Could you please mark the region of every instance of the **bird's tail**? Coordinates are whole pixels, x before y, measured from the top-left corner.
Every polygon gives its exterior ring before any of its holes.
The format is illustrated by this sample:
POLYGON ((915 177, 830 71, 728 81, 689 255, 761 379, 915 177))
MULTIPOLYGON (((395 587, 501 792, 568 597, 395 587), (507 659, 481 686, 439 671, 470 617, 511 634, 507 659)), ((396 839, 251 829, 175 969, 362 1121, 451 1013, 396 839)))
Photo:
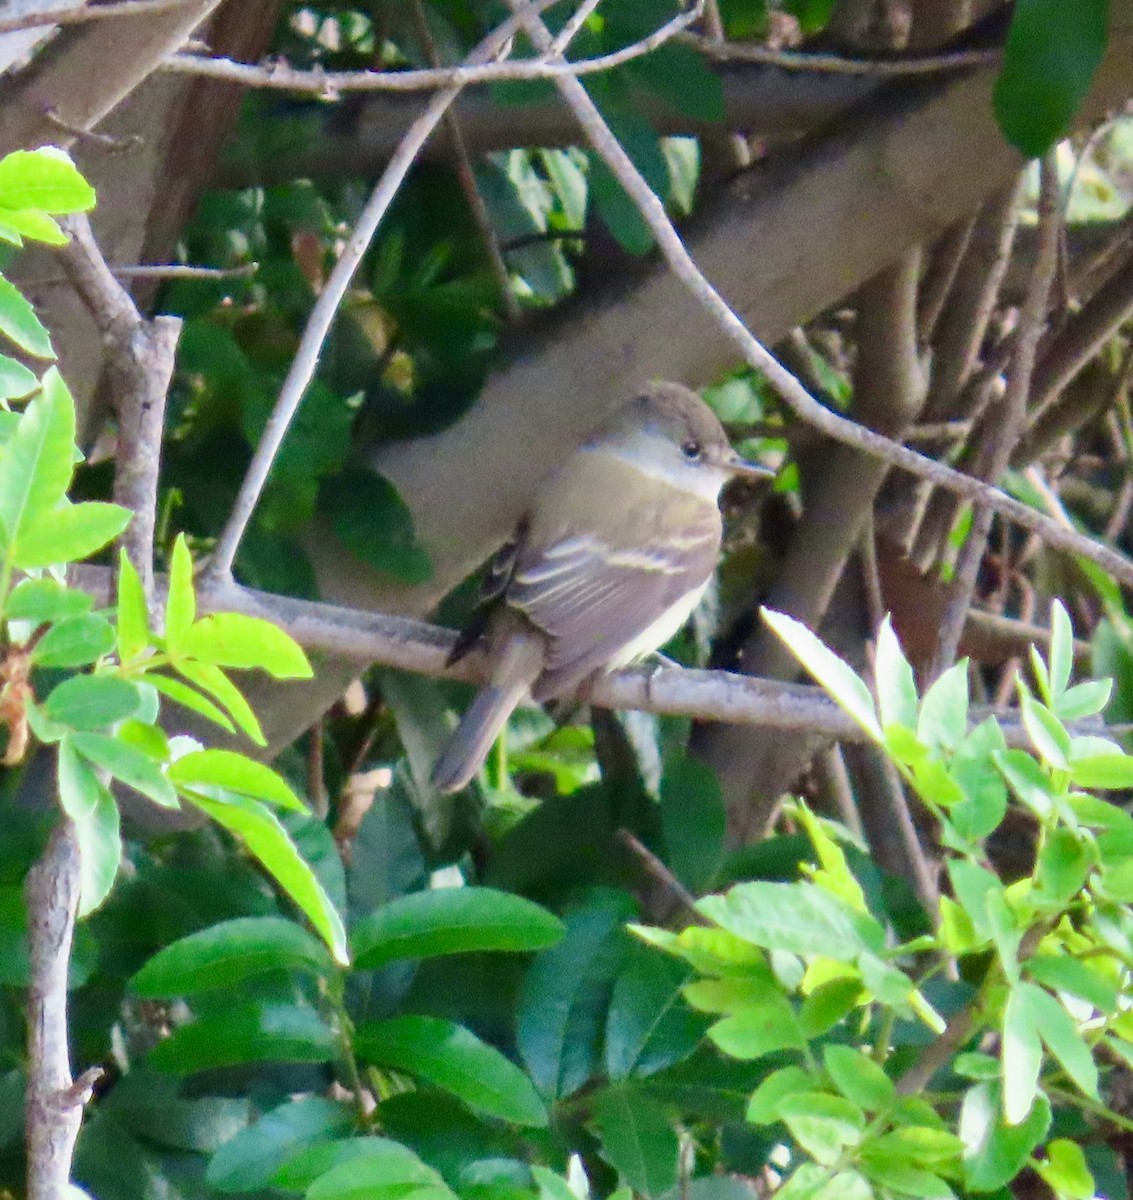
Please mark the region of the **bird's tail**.
POLYGON ((500 646, 501 652, 489 683, 480 690, 463 716, 450 742, 434 768, 431 779, 433 787, 442 792, 454 792, 465 786, 476 773, 515 707, 519 704, 542 669, 545 647, 544 639, 532 630, 510 630, 500 646))

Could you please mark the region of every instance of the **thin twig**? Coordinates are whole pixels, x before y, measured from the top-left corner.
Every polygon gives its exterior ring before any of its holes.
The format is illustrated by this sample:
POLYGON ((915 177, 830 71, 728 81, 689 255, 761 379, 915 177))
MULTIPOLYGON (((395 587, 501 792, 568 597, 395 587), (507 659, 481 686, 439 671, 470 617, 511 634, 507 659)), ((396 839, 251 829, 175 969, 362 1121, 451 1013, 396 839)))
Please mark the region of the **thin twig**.
MULTIPOLYGON (((992 431, 990 451, 983 475, 993 482, 1006 470, 1024 429, 1038 345, 1044 329, 1050 293, 1058 263, 1060 232, 1060 199, 1057 164, 1052 151, 1042 162, 1038 218, 1038 241, 1034 267, 1020 315, 1015 345, 1015 354, 1009 372, 1006 392, 1000 409, 998 426, 992 431)), ((994 516, 989 506, 979 506, 974 513, 971 529, 961 551, 941 621, 930 677, 935 680, 955 659, 994 516)))
POLYGON ((189 0, 119 0, 113 3, 66 7, 0 19, 0 35, 27 29, 50 26, 82 24, 108 18, 147 16, 171 10, 184 5, 189 0))
MULTIPOLYGON (((819 688, 728 673, 680 668, 630 667, 601 677, 587 691, 585 701, 599 707, 687 716, 710 721, 811 733, 849 742, 866 741, 866 734, 819 688)), ((486 681, 489 664, 483 654, 472 654, 451 667, 446 661, 456 640, 455 632, 415 620, 264 593, 229 582, 201 580, 197 594, 201 612, 238 612, 263 618, 282 628, 304 648, 367 665, 375 664, 435 677, 479 684, 486 681)), ((109 601, 112 579, 108 568, 81 565, 70 570, 68 580, 101 602, 109 601)), ((1009 746, 1030 745, 1013 711, 972 706, 971 719, 976 724, 992 715, 999 717, 1009 746)), ((1084 722, 1075 732, 1104 732, 1102 722, 1084 722)), ((156 578, 157 600, 164 596, 165 580, 156 578)))
POLYGON ((713 923, 696 910, 696 898, 681 882, 664 863, 629 830, 622 828, 615 833, 616 840, 635 857, 654 881, 677 902, 696 924, 710 925, 713 923))
POLYGON ((85 214, 75 214, 60 222, 72 240, 59 251, 64 269, 101 332, 106 350, 106 370, 118 420, 117 456, 113 493, 115 501, 130 509, 135 516, 119 540, 140 577, 147 600, 152 609, 154 543, 160 463, 165 407, 182 323, 180 318, 164 315, 145 320, 129 295, 116 279, 98 247, 85 214))
MULTIPOLYGON (((837 441, 857 448, 950 491, 971 502, 989 505, 997 512, 1041 536, 1051 547, 1089 559, 1125 585, 1133 586, 1133 562, 1115 550, 1063 526, 1010 497, 988 483, 930 459, 827 409, 754 337, 696 265, 668 217, 662 202, 651 190, 604 121, 580 81, 568 75, 555 78, 555 83, 594 147, 637 206, 675 276, 701 304, 749 365, 762 372, 797 417, 837 441)), ((542 22, 527 16, 523 21, 538 50, 547 50, 551 38, 542 22)), ((514 11, 519 0, 508 0, 514 11)))
MULTIPOLYGON (((340 305, 378 227, 420 151, 460 91, 460 84, 448 87, 434 95, 407 132, 367 202, 308 319, 298 349, 221 534, 206 574, 215 579, 229 578, 242 539, 289 426, 314 375, 322 347, 340 305)), ((506 47, 520 22, 518 15, 502 23, 474 49, 468 61, 474 65, 492 58, 506 47)), ((527 0, 520 6, 525 16, 529 9, 537 14, 556 0, 527 0)))
POLYGON ((281 64, 246 64, 227 59, 184 53, 172 56, 161 64, 161 70, 230 81, 245 87, 300 92, 333 99, 346 92, 410 92, 433 91, 494 82, 553 79, 566 75, 584 75, 606 71, 647 55, 700 19, 703 0, 698 0, 692 9, 675 17, 647 37, 611 53, 585 60, 552 62, 540 58, 500 63, 476 63, 471 55, 464 65, 451 68, 426 68, 403 71, 328 72, 319 70, 300 70, 281 64))
POLYGON ((753 43, 719 42, 713 38, 686 32, 678 40, 702 52, 707 58, 722 62, 758 63, 798 72, 885 77, 929 75, 958 71, 998 63, 1002 57, 1002 50, 996 47, 903 58, 870 59, 778 49, 753 43))
POLYGON ((552 49, 555 56, 564 56, 583 26, 587 20, 599 6, 602 0, 582 0, 575 11, 566 22, 554 41, 552 49))
MULTIPOLYGON (((125 280, 138 279, 166 280, 173 279, 204 280, 217 280, 247 278, 253 277, 259 269, 259 263, 250 263, 238 267, 226 268, 217 268, 179 264, 167 264, 107 265, 114 278, 125 280)), ((70 285, 70 279, 64 276, 21 279, 21 285, 28 288, 45 288, 70 285)))
POLYGON ((72 1160, 84 1106, 98 1077, 87 1074, 76 1084, 72 1077, 68 1041, 67 1006, 69 961, 81 881, 81 852, 74 824, 64 817, 52 832, 45 851, 28 873, 26 884, 30 969, 27 1005, 28 1028, 28 1072, 26 1102, 27 1200, 59 1200, 69 1193, 72 1160))

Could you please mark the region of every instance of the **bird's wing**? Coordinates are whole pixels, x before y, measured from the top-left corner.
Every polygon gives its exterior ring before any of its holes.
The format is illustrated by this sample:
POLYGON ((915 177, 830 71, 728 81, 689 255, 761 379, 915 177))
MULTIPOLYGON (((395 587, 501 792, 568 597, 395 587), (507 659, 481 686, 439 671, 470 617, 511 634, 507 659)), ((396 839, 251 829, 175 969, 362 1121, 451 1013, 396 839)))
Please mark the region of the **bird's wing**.
POLYGON ((527 521, 525 517, 519 523, 509 540, 500 547, 488 562, 475 606, 447 658, 447 665, 451 666, 466 656, 481 640, 486 634, 490 625, 492 613, 499 607, 514 572, 519 553, 526 537, 527 521))
POLYGON ((720 544, 720 520, 715 508, 682 527, 679 536, 663 539, 654 537, 637 547, 609 546, 593 535, 565 536, 546 545, 522 547, 506 592, 506 601, 548 636, 548 650, 543 673, 532 692, 538 700, 568 693, 613 659, 689 594, 705 585, 714 568, 720 544))

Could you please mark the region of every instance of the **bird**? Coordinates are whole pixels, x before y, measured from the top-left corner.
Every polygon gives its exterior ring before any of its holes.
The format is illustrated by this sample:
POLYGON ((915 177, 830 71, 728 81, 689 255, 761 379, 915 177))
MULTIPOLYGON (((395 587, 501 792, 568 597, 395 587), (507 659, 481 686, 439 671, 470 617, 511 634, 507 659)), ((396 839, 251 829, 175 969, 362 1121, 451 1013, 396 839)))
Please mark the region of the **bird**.
POLYGON ((768 477, 775 472, 745 460, 734 450, 717 416, 699 395, 680 384, 659 381, 640 390, 561 463, 541 487, 510 538, 489 563, 478 605, 447 658, 450 666, 483 645, 490 665, 488 680, 473 699, 434 768, 431 780, 436 791, 455 792, 470 783, 515 707, 528 695, 537 703, 571 696, 597 677, 657 650, 681 629, 702 598, 715 571, 723 530, 718 495, 732 476, 768 477))

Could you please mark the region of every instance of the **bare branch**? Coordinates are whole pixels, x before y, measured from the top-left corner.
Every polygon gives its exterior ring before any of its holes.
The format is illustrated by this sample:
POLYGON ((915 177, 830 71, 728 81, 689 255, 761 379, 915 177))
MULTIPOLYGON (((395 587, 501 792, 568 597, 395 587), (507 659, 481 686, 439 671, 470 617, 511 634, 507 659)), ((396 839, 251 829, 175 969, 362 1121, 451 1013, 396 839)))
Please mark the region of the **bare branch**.
POLYGON ((43 853, 28 873, 26 884, 30 965, 27 1006, 28 1028, 28 1073, 26 1102, 27 1200, 58 1200, 68 1194, 72 1159, 84 1107, 96 1078, 86 1073, 78 1083, 72 1079, 68 1041, 67 1010, 68 968, 80 887, 80 848, 73 823, 64 817, 54 830, 43 853))
MULTIPOLYGON (((409 618, 370 612, 264 593, 231 582, 200 580, 197 602, 201 612, 238 612, 272 621, 309 651, 333 655, 365 667, 376 664, 419 674, 477 684, 487 681, 489 665, 484 655, 475 652, 451 667, 446 661, 456 639, 456 632, 409 618)), ((848 742, 865 742, 867 735, 818 688, 716 671, 636 666, 620 670, 598 679, 582 698, 598 707, 694 717, 702 720, 809 733, 848 742)), ((110 602, 112 578, 108 567, 78 566, 69 571, 69 582, 94 596, 97 602, 110 602)), ((997 710, 1009 745, 1027 746, 1026 733, 1010 711, 997 710)), ((990 708, 973 707, 971 717, 975 724, 994 713, 990 708)), ((155 582, 158 600, 163 598, 166 581, 160 575, 155 582)), ((1100 723, 1088 723, 1091 732, 1101 728, 1100 723)))
MULTIPOLYGON (((502 63, 486 62, 474 51, 462 66, 396 71, 329 72, 318 70, 301 70, 278 63, 256 65, 186 53, 173 56, 161 64, 164 71, 227 80, 246 87, 307 93, 330 99, 349 92, 415 92, 460 89, 475 84, 509 81, 552 79, 565 75, 584 75, 603 72, 645 56, 700 19, 703 0, 699 0, 689 11, 679 14, 645 38, 609 54, 577 61, 549 61, 546 57, 502 63)), ((489 37, 497 49, 506 38, 500 38, 498 31, 489 37)))
MULTIPOLYGON (((311 313, 275 407, 265 427, 206 573, 212 578, 219 580, 230 578, 237 551, 288 428, 315 373, 322 346, 353 277, 379 225, 420 150, 462 88, 458 83, 437 93, 411 127, 368 200, 311 313)), ((517 15, 497 27, 470 55, 468 64, 477 65, 502 52, 521 20, 517 15)), ((530 0, 522 5, 524 16, 528 8, 538 13, 555 0, 530 0)))
POLYGON ((764 45, 730 42, 722 43, 713 38, 686 32, 679 41, 694 47, 708 58, 721 62, 747 62, 774 66, 791 71, 831 74, 893 77, 942 74, 997 63, 1002 57, 1002 50, 997 47, 918 56, 877 59, 852 58, 847 56, 775 49, 764 45))
MULTIPOLYGON (((1088 558, 1125 585, 1133 586, 1133 562, 1115 550, 1066 527, 1010 497, 985 482, 930 459, 826 409, 753 335, 701 272, 689 254, 660 201, 647 184, 604 121, 582 84, 572 76, 560 76, 554 81, 595 148, 638 207, 674 274, 705 308, 748 364, 763 373, 797 417, 841 443, 853 446, 969 500, 986 506, 1037 534, 1052 547, 1088 558)), ((550 35, 540 20, 525 16, 524 23, 537 48, 546 52, 551 44, 550 35)), ((508 0, 515 12, 519 0, 508 0)))
MULTIPOLYGON (((991 444, 982 473, 990 480, 998 479, 1008 466, 1024 429, 1038 345, 1044 329, 1051 289, 1058 264, 1060 237, 1060 193, 1056 158, 1052 150, 1043 161, 1038 215, 1039 237, 1034 269, 1020 316, 1014 355, 996 428, 990 433, 991 444)), ((954 661, 993 519, 992 509, 982 506, 976 509, 969 534, 963 546, 939 631, 930 677, 935 680, 954 661)))
POLYGON ((108 18, 148 16, 168 11, 186 4, 190 0, 116 0, 118 2, 74 7, 59 8, 0 19, 0 35, 32 28, 83 24, 108 18))

